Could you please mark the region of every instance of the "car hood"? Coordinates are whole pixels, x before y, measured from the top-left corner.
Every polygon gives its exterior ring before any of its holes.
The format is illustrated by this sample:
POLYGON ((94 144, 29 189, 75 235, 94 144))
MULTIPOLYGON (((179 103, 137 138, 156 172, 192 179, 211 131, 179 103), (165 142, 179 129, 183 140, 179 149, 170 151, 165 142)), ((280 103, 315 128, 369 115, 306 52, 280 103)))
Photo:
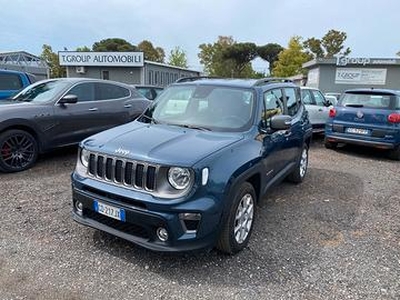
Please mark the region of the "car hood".
POLYGON ((184 166, 188 167, 192 166, 197 162, 215 152, 237 142, 243 138, 243 134, 228 134, 203 131, 175 126, 159 124, 148 125, 136 121, 111 129, 95 135, 83 141, 83 145, 90 150, 114 156, 135 160, 145 161, 159 164, 184 166))

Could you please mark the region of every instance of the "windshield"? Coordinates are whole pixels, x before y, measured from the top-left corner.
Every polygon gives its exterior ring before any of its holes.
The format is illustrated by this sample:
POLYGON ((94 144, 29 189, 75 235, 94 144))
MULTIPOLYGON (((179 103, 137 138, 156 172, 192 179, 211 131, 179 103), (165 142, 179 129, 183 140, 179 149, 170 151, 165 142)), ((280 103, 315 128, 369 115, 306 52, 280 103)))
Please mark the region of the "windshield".
POLYGON ((65 81, 55 80, 57 81, 48 81, 32 85, 29 86, 14 96, 12 100, 18 101, 35 102, 46 102, 54 99, 55 96, 66 87, 69 83, 65 81))
POLYGON ((209 86, 181 85, 183 86, 172 86, 165 90, 139 120, 143 122, 164 123, 203 130, 224 131, 242 131, 250 128, 254 108, 254 96, 252 90, 225 87, 209 86))
POLYGON ((379 94, 357 93, 345 93, 340 100, 340 104, 343 106, 356 107, 375 108, 382 109, 387 109, 391 107, 392 98, 395 101, 395 96, 387 94, 379 94))

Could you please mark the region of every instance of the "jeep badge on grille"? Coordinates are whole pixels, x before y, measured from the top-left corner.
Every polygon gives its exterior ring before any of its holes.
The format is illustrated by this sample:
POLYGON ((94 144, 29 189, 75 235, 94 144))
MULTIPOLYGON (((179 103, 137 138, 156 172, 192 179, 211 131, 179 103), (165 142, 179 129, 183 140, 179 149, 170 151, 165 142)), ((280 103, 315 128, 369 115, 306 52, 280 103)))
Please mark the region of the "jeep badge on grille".
POLYGON ((130 152, 130 150, 122 149, 124 148, 120 147, 114 151, 116 154, 121 154, 119 155, 125 156, 129 154, 130 152))

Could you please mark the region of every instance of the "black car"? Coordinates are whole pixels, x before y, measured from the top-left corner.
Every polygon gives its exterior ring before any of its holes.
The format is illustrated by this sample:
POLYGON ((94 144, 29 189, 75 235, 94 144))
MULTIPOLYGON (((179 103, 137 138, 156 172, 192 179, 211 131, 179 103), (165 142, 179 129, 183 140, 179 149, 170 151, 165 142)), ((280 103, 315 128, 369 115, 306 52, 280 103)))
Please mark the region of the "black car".
POLYGON ((61 78, 41 81, 29 86, 9 100, 0 102, 0 171, 7 172, 16 172, 30 168, 35 162, 39 154, 55 148, 74 144, 91 135, 118 125, 132 121, 146 109, 150 101, 137 92, 134 87, 116 82, 92 79, 61 78))

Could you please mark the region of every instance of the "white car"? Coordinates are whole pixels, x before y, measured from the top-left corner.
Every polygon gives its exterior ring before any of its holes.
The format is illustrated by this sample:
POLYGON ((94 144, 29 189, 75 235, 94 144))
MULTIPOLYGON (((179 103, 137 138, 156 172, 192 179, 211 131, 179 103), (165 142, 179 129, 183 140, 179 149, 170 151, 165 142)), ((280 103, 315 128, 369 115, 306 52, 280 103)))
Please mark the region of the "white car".
POLYGON ((331 107, 336 104, 336 98, 331 96, 332 97, 325 97, 321 91, 315 88, 307 87, 301 87, 301 94, 302 100, 309 114, 309 118, 313 128, 313 133, 323 133, 324 131, 325 124, 329 117, 329 111, 331 107))

